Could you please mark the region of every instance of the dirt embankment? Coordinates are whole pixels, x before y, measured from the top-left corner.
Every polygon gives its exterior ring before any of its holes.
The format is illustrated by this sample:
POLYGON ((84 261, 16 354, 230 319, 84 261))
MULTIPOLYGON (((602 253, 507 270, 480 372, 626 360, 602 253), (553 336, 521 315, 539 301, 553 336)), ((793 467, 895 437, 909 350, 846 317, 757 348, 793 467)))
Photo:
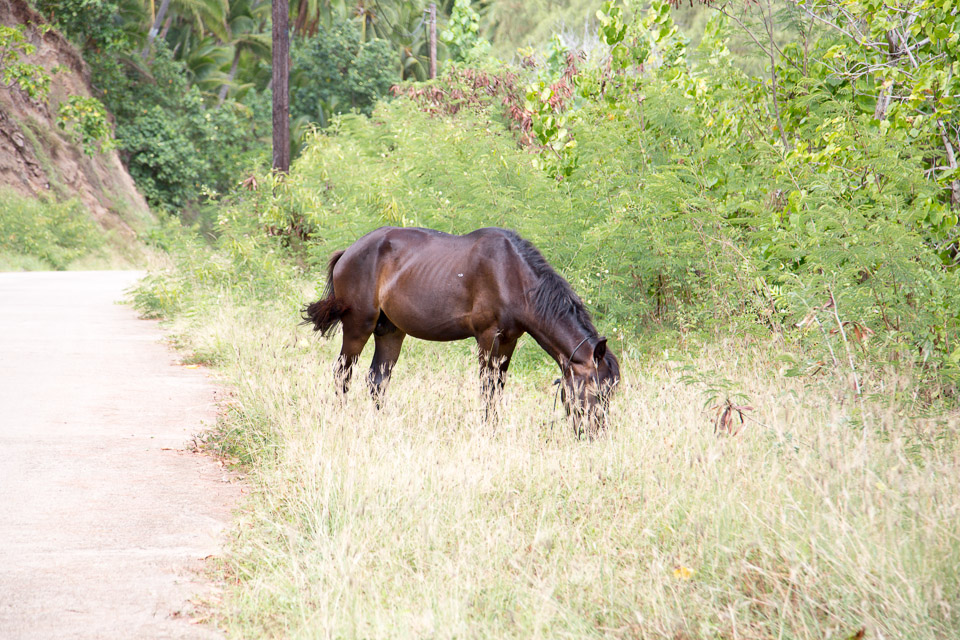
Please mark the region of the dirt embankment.
POLYGON ((79 198, 100 226, 115 233, 121 242, 132 242, 138 232, 155 222, 153 215, 115 151, 88 156, 74 143, 69 133, 56 127, 57 106, 70 95, 93 96, 89 81, 89 71, 79 53, 59 32, 52 30, 43 33, 37 26, 45 24, 46 20, 23 0, 0 0, 0 25, 25 25, 27 40, 36 47, 36 52, 23 61, 43 66, 52 77, 49 97, 43 102, 31 100, 19 90, 0 83, 0 188, 9 187, 24 195, 50 194, 60 199, 79 198))

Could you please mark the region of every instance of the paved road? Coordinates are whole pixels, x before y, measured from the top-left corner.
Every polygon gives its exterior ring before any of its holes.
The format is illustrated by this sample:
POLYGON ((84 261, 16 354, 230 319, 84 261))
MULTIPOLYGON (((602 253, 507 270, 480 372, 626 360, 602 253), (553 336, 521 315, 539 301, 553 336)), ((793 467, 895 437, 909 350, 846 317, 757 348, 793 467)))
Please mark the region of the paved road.
POLYGON ((139 320, 129 307, 114 304, 140 274, 133 272, 60 272, 52 273, 0 273, 0 638, 218 638, 210 627, 190 623, 190 599, 207 589, 199 574, 204 557, 217 552, 220 537, 238 497, 239 485, 229 482, 213 459, 188 452, 190 436, 214 422, 214 388, 201 370, 180 367, 155 323, 139 320))

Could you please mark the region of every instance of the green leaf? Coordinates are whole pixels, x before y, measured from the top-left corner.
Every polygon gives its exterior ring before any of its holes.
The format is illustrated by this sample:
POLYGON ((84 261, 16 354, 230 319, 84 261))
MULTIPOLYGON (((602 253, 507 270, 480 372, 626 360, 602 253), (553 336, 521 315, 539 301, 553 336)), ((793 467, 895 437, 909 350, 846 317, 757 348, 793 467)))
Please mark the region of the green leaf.
POLYGON ((940 23, 934 28, 933 33, 934 34, 933 38, 934 42, 946 38, 950 33, 949 28, 944 23, 940 23))

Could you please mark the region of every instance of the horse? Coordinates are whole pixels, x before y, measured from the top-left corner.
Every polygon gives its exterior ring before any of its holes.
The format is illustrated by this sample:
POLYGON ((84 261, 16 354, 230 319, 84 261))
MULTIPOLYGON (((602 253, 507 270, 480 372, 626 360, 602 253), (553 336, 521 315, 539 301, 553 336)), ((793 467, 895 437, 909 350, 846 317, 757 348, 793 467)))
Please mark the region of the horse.
POLYGON ((620 380, 619 364, 606 339, 599 335, 581 299, 534 245, 510 229, 484 228, 459 236, 425 228, 381 227, 362 237, 345 250, 335 251, 328 261, 326 286, 323 298, 302 308, 302 324, 327 337, 342 324, 342 346, 334 368, 340 396, 348 391, 352 370, 370 336, 374 335, 375 349, 366 382, 379 409, 406 336, 432 341, 453 341, 473 337, 477 340, 482 392, 486 400, 487 418, 496 414, 496 405, 518 338, 527 332, 559 366, 562 402, 579 438, 587 427, 591 435, 604 427, 609 399, 620 380))

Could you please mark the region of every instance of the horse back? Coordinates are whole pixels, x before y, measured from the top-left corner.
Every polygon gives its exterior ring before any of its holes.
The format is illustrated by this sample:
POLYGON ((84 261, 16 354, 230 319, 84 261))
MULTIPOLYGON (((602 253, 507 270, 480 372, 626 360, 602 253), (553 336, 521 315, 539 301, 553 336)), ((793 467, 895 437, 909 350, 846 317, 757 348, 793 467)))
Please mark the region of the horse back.
POLYGON ((484 262, 505 263, 516 257, 509 240, 508 232, 499 228, 483 228, 461 236, 425 228, 411 227, 381 227, 360 238, 344 252, 343 259, 337 265, 338 270, 377 272, 391 267, 398 269, 415 267, 420 265, 469 266, 480 268, 484 262))
POLYGON ((368 234, 349 247, 334 268, 336 295, 348 297, 351 308, 369 309, 368 316, 383 311, 396 326, 416 337, 438 340, 459 339, 473 335, 489 324, 510 321, 523 303, 525 281, 522 262, 514 249, 508 232, 495 228, 486 228, 461 236, 420 228, 382 227, 368 234))

